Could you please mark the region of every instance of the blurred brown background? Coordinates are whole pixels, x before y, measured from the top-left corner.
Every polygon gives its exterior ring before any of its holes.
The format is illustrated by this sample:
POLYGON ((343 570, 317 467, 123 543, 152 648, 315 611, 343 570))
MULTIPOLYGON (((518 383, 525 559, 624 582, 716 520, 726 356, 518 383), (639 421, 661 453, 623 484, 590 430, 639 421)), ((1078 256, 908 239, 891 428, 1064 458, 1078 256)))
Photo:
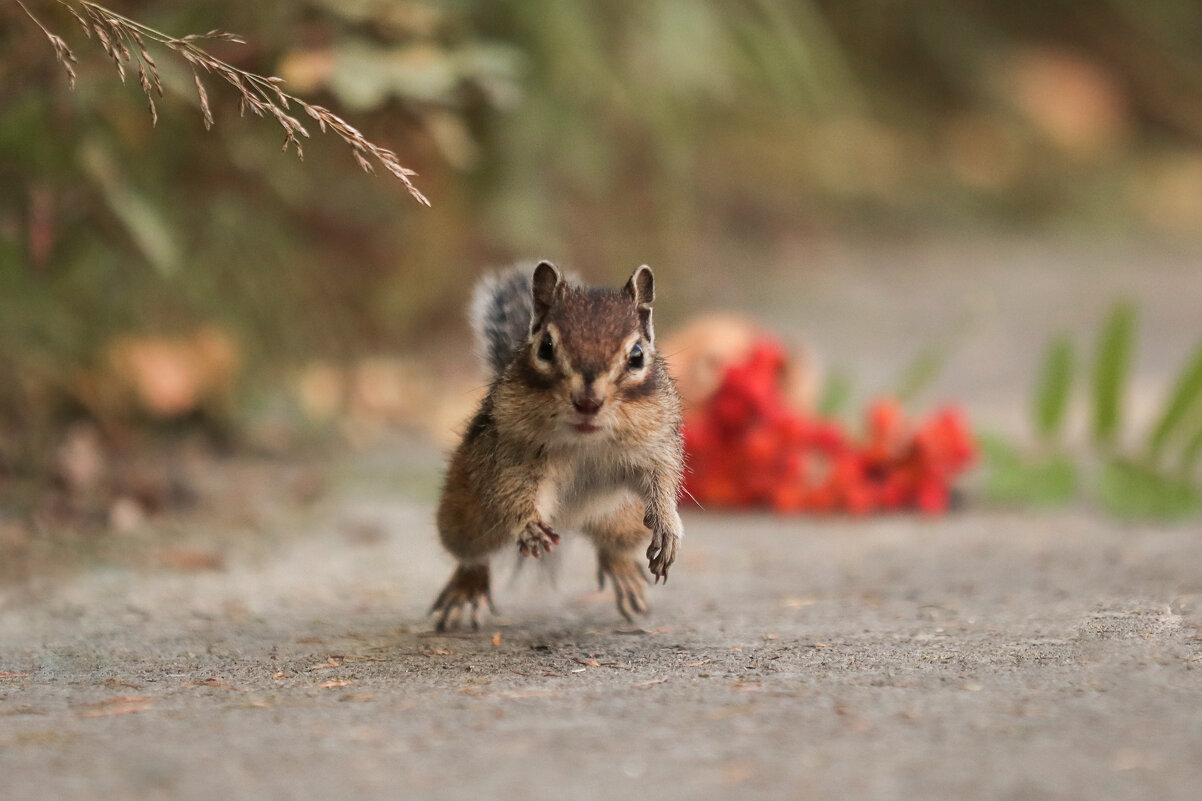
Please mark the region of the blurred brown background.
MULTIPOLYGON (((470 406, 476 386, 461 311, 469 282, 481 269, 517 258, 549 257, 598 282, 619 282, 638 264, 651 263, 666 288, 659 318, 666 328, 723 299, 818 341, 833 371, 855 361, 878 387, 896 376, 898 360, 961 333, 973 292, 1032 293, 1032 317, 1080 314, 1090 326, 1115 293, 1140 293, 1140 265, 1113 242, 1152 242, 1169 266, 1144 283, 1171 306, 1193 274, 1188 259, 1202 202, 1202 8, 1186 0, 1029 3, 873 0, 558 2, 535 0, 232 2, 114 2, 112 9, 175 36, 218 28, 243 34, 246 45, 215 41, 207 49, 241 69, 283 77, 292 92, 339 112, 415 170, 433 208, 416 205, 397 181, 360 172, 342 143, 327 135, 306 142, 306 161, 279 152, 282 136, 270 121, 238 117, 236 96, 210 79, 216 126, 206 133, 187 66, 168 50, 153 50, 167 90, 154 128, 136 82, 121 84, 107 58, 57 2, 26 3, 81 58, 74 92, 43 35, 14 2, 0 5, 0 473, 7 503, 29 508, 30 486, 87 484, 89 441, 116 450, 199 429, 212 447, 280 452, 333 434, 357 444, 400 425, 445 441, 470 406), (1109 265, 1080 308, 1052 274, 1086 275, 1101 260, 1109 265), (908 307, 930 327, 881 323, 870 312, 922 297, 934 308, 908 307), (1056 243, 1033 259, 1021 243, 1056 243), (867 302, 832 307, 829 298, 867 302)), ((982 401, 1014 379, 990 356, 962 364, 982 401)), ((1163 325, 1175 332, 1189 308, 1173 309, 1163 325)))

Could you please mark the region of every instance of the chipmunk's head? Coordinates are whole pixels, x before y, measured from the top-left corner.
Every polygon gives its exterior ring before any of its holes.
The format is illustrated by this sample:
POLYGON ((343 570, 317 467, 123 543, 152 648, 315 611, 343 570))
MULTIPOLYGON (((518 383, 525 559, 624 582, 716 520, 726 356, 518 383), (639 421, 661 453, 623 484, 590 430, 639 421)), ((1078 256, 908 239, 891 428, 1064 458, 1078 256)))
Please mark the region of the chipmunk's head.
POLYGON ((654 279, 650 267, 640 266, 620 290, 579 287, 568 284, 554 265, 544 261, 537 265, 532 278, 533 309, 528 344, 519 358, 521 375, 531 387, 549 393, 554 427, 579 437, 596 437, 615 432, 629 417, 630 405, 655 395, 659 382, 668 380, 657 366, 651 304, 654 299, 654 279))

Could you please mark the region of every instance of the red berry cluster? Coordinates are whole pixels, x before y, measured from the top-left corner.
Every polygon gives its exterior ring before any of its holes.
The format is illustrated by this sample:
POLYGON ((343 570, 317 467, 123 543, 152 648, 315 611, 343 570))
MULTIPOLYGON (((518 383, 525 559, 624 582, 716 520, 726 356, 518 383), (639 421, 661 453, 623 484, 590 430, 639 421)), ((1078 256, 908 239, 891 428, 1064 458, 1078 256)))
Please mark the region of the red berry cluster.
POLYGON ((787 407, 780 383, 786 356, 779 343, 765 338, 758 341, 745 362, 729 366, 719 387, 701 409, 692 409, 683 430, 689 467, 685 488, 702 506, 735 508, 768 507, 782 513, 837 512, 865 514, 877 511, 915 509, 935 515, 949 509, 951 481, 973 461, 975 448, 969 428, 959 411, 946 408, 923 421, 909 422, 897 401, 880 399, 868 408, 865 434, 856 440, 835 422, 808 417, 787 407))

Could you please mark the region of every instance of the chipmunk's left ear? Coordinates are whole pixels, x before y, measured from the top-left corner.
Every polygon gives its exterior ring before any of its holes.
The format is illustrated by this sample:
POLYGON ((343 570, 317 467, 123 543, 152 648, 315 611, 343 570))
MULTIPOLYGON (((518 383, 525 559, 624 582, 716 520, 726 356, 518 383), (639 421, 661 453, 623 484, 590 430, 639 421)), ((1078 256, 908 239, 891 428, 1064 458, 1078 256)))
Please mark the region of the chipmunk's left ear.
POLYGON ((654 300, 654 278, 651 268, 645 264, 636 269, 623 289, 624 293, 630 298, 635 305, 640 307, 649 306, 654 300))
POLYGON ((531 326, 532 331, 540 327, 549 310, 555 301, 563 283, 562 275, 557 267, 548 261, 542 261, 536 267, 532 277, 532 289, 533 311, 531 326))
POLYGON ((654 345, 654 331, 652 321, 652 310, 650 305, 654 300, 654 279, 651 267, 642 264, 633 274, 623 289, 623 293, 635 304, 640 323, 640 327, 646 342, 650 345, 654 345))

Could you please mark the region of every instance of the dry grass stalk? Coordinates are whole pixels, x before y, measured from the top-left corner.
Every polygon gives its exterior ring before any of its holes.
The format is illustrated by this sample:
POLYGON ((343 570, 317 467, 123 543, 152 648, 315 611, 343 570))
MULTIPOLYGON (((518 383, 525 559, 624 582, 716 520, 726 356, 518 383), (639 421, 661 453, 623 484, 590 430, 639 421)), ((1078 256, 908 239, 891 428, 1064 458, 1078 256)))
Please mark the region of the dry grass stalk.
POLYGON ((73 90, 77 77, 72 64, 77 63, 77 59, 73 52, 62 38, 52 33, 35 17, 22 0, 15 0, 28 17, 38 26, 46 37, 54 50, 56 58, 63 66, 68 76, 69 85, 73 90))
MULTIPOLYGON (((211 129, 214 119, 201 71, 218 77, 238 91, 242 115, 249 109, 257 116, 274 118, 285 132, 283 151, 294 148, 298 157, 303 161, 303 149, 299 137, 310 137, 307 128, 290 112, 294 103, 316 122, 323 133, 331 130, 348 145, 357 164, 367 173, 375 173, 372 158, 395 178, 401 181, 411 196, 422 205, 430 206, 429 201, 410 180, 417 173, 401 165, 395 152, 371 142, 356 128, 326 108, 306 102, 282 90, 283 79, 274 76, 266 77, 237 68, 211 55, 196 43, 208 40, 221 40, 244 43, 237 35, 217 30, 175 38, 86 0, 56 0, 74 16, 89 40, 94 33, 101 47, 114 63, 121 81, 125 81, 126 65, 137 66, 140 85, 147 99, 153 125, 158 119, 155 97, 164 94, 154 60, 146 48, 147 39, 173 50, 187 62, 192 70, 206 130, 211 129)), ((76 75, 71 65, 78 60, 65 41, 45 28, 20 0, 16 2, 45 34, 68 75, 70 86, 74 87, 76 75)))

